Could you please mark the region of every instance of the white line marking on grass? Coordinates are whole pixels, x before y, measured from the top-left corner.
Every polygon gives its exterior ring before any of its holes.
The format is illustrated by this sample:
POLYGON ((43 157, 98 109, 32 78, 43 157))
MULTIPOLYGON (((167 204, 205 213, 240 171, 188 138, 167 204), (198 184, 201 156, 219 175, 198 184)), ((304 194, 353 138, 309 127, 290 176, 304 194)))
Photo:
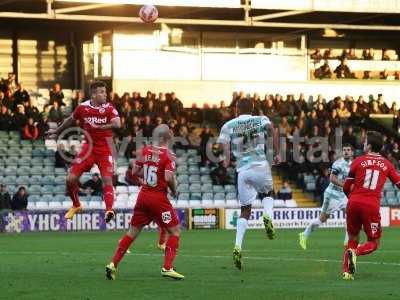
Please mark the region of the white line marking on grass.
MULTIPOLYGON (((342 260, 328 259, 292 258, 263 257, 257 256, 246 256, 243 258, 248 260, 281 261, 288 262, 292 261, 305 262, 328 263, 342 263, 342 260)), ((16 252, 6 251, 0 251, 0 255, 48 255, 69 256, 75 255, 78 253, 70 252, 54 252, 50 251, 46 252, 20 251, 16 252)), ((178 257, 188 257, 210 259, 210 258, 219 259, 231 259, 231 256, 221 255, 204 255, 182 254, 178 254, 178 257)), ((400 267, 400 263, 392 262, 381 262, 361 261, 357 261, 358 264, 372 265, 376 265, 393 266, 400 267)), ((133 252, 127 256, 139 256, 158 257, 162 257, 164 254, 147 253, 143 253, 133 252)), ((78 255, 81 256, 101 256, 112 255, 108 252, 99 252, 85 253, 79 252, 78 255)))

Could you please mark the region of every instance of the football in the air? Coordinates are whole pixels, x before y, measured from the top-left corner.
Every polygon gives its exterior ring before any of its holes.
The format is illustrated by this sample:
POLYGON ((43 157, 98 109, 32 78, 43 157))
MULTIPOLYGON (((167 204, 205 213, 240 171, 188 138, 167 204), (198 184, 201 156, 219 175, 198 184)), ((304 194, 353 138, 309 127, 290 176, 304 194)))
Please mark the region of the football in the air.
POLYGON ((139 14, 139 16, 143 22, 148 23, 153 23, 158 17, 158 11, 156 7, 152 5, 145 5, 140 9, 139 14))

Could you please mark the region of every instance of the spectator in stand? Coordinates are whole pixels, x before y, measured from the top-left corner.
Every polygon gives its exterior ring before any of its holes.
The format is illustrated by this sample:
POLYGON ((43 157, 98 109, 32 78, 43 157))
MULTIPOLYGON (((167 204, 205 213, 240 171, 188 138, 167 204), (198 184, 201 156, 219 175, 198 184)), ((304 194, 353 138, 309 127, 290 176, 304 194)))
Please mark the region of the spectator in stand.
POLYGON ((383 114, 388 114, 389 112, 389 108, 386 103, 384 99, 382 94, 378 94, 378 100, 377 98, 379 108, 383 114))
POLYGON ((369 48, 371 49, 364 49, 362 54, 362 58, 365 60, 373 60, 374 58, 374 52, 373 48, 369 48))
POLYGON ((202 166, 206 165, 208 158, 206 154, 207 149, 207 145, 211 138, 214 136, 213 133, 212 133, 209 125, 206 125, 200 135, 200 140, 201 138, 200 144, 201 162, 202 166))
POLYGON ((1 81, 2 91, 5 92, 9 89, 11 93, 14 93, 16 89, 17 86, 16 81, 16 77, 14 73, 10 72, 9 71, 8 76, 5 80, 3 77, 1 81))
POLYGON ((21 104, 23 105, 28 102, 30 98, 29 94, 23 86, 22 83, 18 83, 17 86, 17 88, 14 94, 14 107, 15 109, 17 105, 21 104))
POLYGON ((132 104, 136 101, 140 103, 138 104, 142 104, 143 103, 143 99, 140 94, 139 92, 133 92, 132 94, 132 98, 130 99, 130 103, 132 107, 134 105, 132 104))
MULTIPOLYGON (((74 111, 77 106, 83 102, 84 102, 84 92, 81 90, 75 90, 74 93, 74 95, 71 101, 71 111, 74 111)), ((114 103, 113 101, 114 106, 117 107, 117 103, 114 103)), ((115 92, 114 95, 117 95, 118 98, 118 96, 115 92)), ((112 100, 114 100, 113 98, 112 100)))
POLYGON ((116 138, 117 138, 118 142, 124 140, 122 139, 130 134, 130 131, 127 126, 125 117, 120 117, 121 127, 113 130, 114 133, 116 138))
POLYGON ((3 91, 0 91, 0 105, 2 106, 6 106, 8 108, 9 103, 5 103, 8 101, 5 101, 5 95, 3 91))
POLYGON ((0 184, 0 213, 2 210, 6 210, 11 209, 11 197, 7 190, 6 185, 1 183, 0 184))
POLYGON ((371 75, 371 71, 366 70, 366 71, 363 72, 363 75, 362 79, 373 79, 373 77, 371 75))
POLYGON ((62 122, 63 118, 62 112, 59 105, 59 102, 55 101, 54 101, 53 105, 50 109, 48 117, 48 121, 51 122, 58 123, 62 122))
POLYGON ((139 101, 137 101, 137 100, 133 102, 133 107, 131 108, 128 106, 126 104, 124 108, 127 109, 125 108, 129 109, 129 117, 127 118, 131 119, 135 116, 140 118, 142 115, 142 107, 139 101))
POLYGON ((319 201, 321 206, 323 201, 323 196, 325 189, 329 186, 330 182, 330 174, 329 169, 325 168, 324 168, 318 177, 316 181, 316 187, 315 194, 318 200, 319 201))
POLYGON ((349 68, 347 64, 347 59, 342 59, 341 62, 341 64, 335 69, 334 73, 335 73, 337 78, 339 79, 346 78, 354 78, 354 77, 349 68))
POLYGON ((300 114, 300 112, 308 113, 308 106, 307 101, 306 101, 303 93, 302 92, 299 96, 299 98, 296 102, 296 107, 295 111, 296 115, 300 114))
POLYGON ((354 147, 358 146, 357 145, 357 139, 354 133, 353 128, 352 126, 348 126, 343 135, 342 140, 342 144, 350 144, 354 147))
POLYGON ((382 79, 386 80, 388 78, 389 74, 387 70, 385 68, 384 70, 380 72, 379 78, 382 79))
POLYGON ((153 100, 150 99, 146 104, 144 109, 143 112, 143 116, 149 115, 147 116, 149 116, 151 120, 155 120, 156 116, 157 116, 157 112, 156 112, 153 100))
POLYGON ((144 119, 143 123, 141 127, 143 135, 143 137, 150 138, 148 137, 152 137, 153 129, 154 131, 154 126, 151 121, 151 119, 149 115, 146 115, 144 118, 144 119))
POLYGON ((83 196, 102 196, 103 192, 103 185, 98 173, 94 173, 92 176, 92 179, 90 179, 81 185, 79 194, 83 196))
POLYGON ((28 120, 25 114, 24 106, 22 105, 18 105, 17 110, 17 111, 14 115, 12 120, 12 124, 11 128, 15 130, 18 130, 22 132, 22 131, 28 120))
POLYGON ((379 106, 378 102, 374 100, 374 101, 371 102, 371 106, 370 113, 373 114, 381 114, 383 113, 379 107, 379 106))
POLYGON ((0 105, 0 130, 8 130, 11 128, 12 118, 6 105, 0 105))
POLYGON ((28 202, 28 195, 26 191, 25 187, 21 186, 22 187, 19 187, 17 192, 14 195, 11 201, 11 209, 15 211, 26 210, 28 202))
POLYGON ((56 102, 57 102, 59 107, 64 106, 66 106, 65 105, 64 101, 63 103, 64 95, 62 91, 60 83, 55 83, 52 89, 49 93, 50 99, 49 104, 52 105, 56 102))
POLYGON ((324 63, 322 66, 315 70, 314 74, 315 78, 322 79, 330 79, 332 76, 332 72, 330 68, 329 64, 327 60, 326 59, 324 63))
POLYGON ((392 154, 395 159, 400 162, 400 150, 399 143, 394 143, 393 145, 392 154))
POLYGON ((41 116, 39 110, 36 106, 34 106, 32 99, 29 99, 27 103, 25 103, 25 108, 26 116, 29 118, 33 118, 35 122, 40 122, 41 118, 41 116))
POLYGON ((181 101, 177 98, 174 92, 173 91, 170 95, 170 102, 167 104, 170 106, 170 110, 172 115, 176 120, 183 112, 183 105, 181 101))
POLYGON ((170 106, 166 105, 163 107, 163 111, 162 111, 159 116, 163 119, 165 123, 169 122, 172 118, 172 115, 169 109, 169 107, 170 106))
POLYGON ((361 116, 365 117, 369 115, 369 109, 370 111, 369 105, 366 101, 365 103, 363 96, 359 96, 358 100, 357 101, 357 106, 359 111, 361 115, 361 116))
POLYGON ((358 106, 357 102, 353 102, 351 105, 350 114, 351 114, 350 119, 351 122, 355 122, 357 123, 362 117, 362 115, 358 107, 358 106))
POLYGON ((287 117, 282 117, 280 122, 279 125, 279 132, 280 136, 288 138, 291 134, 292 130, 291 127, 288 122, 287 117))
POLYGON ((320 124, 320 119, 319 121, 318 116, 316 110, 312 110, 309 117, 307 119, 307 128, 311 128, 315 126, 317 126, 317 128, 320 124))
POLYGON ((400 72, 399 71, 395 71, 394 75, 394 79, 396 80, 400 80, 400 72))
POLYGON ((339 107, 337 109, 337 113, 339 118, 342 119, 346 119, 350 117, 351 115, 351 114, 347 108, 342 100, 340 100, 339 103, 339 107))
POLYGON ((39 137, 39 130, 37 124, 33 119, 34 118, 28 118, 28 122, 25 126, 23 132, 23 139, 30 140, 37 140, 39 137))
POLYGON ((350 48, 348 52, 347 59, 354 60, 360 59, 356 56, 355 48, 350 48))
POLYGON ((388 113, 393 114, 395 116, 397 116, 399 112, 399 110, 397 106, 397 104, 394 100, 392 103, 392 104, 391 108, 390 108, 388 113))
POLYGON ((332 49, 327 49, 324 51, 323 58, 324 59, 328 59, 332 58, 332 49))
POLYGON ((390 55, 389 57, 388 50, 386 49, 382 49, 382 56, 381 60, 386 61, 390 60, 390 55))
POLYGON ((278 192, 277 197, 279 199, 284 200, 284 201, 293 199, 291 187, 290 189, 289 181, 285 180, 281 188, 278 192))
POLYGON ((337 110, 335 109, 333 109, 330 114, 329 119, 330 123, 333 128, 335 128, 339 126, 341 122, 340 123, 340 118, 338 117, 337 110))
POLYGON ((322 55, 320 49, 317 48, 311 55, 310 58, 318 61, 322 59, 322 55))

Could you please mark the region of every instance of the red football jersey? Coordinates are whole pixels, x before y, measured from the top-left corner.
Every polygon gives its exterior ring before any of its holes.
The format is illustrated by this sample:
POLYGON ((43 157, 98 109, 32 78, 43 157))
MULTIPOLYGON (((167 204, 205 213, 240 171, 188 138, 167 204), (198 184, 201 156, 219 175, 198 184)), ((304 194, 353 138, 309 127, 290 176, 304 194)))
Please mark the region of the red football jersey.
POLYGON ((344 190, 349 190, 349 187, 353 182, 354 186, 349 195, 349 201, 360 202, 376 206, 380 206, 380 200, 383 188, 387 178, 389 177, 393 184, 400 186, 400 177, 392 163, 382 156, 378 154, 365 154, 355 159, 350 166, 350 171, 345 183, 344 190))
POLYGON ((106 130, 96 129, 92 127, 89 123, 92 123, 98 125, 103 125, 110 124, 111 120, 119 117, 117 110, 110 103, 106 103, 98 107, 91 106, 91 101, 87 100, 78 106, 73 113, 72 117, 80 122, 80 126, 88 133, 89 137, 85 136, 85 141, 88 142, 88 138, 92 139, 93 147, 92 151, 96 154, 96 153, 104 155, 111 155, 111 151, 112 139, 113 133, 111 129, 106 130))
POLYGON ((175 163, 175 155, 168 150, 167 148, 148 145, 143 148, 141 152, 140 157, 136 160, 135 164, 139 167, 143 167, 143 180, 142 191, 150 191, 167 192, 168 187, 165 178, 165 171, 175 172, 176 168, 175 163))

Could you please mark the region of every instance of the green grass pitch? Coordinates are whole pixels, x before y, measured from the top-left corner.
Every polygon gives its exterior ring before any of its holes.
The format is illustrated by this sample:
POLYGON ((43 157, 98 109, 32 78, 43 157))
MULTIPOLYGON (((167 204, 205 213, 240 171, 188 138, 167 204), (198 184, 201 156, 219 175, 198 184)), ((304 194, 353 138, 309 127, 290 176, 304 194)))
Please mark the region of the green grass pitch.
POLYGON ((176 268, 187 277, 183 282, 162 278, 159 273, 162 262, 162 254, 155 246, 158 236, 156 232, 144 232, 135 243, 131 254, 127 254, 121 264, 116 281, 106 281, 104 274, 104 267, 109 261, 122 232, 36 233, 0 236, 0 299, 55 299, 111 300, 132 299, 286 299, 369 299, 400 299, 399 279, 400 275, 400 230, 393 228, 385 228, 381 248, 375 253, 367 257, 359 258, 358 273, 355 281, 349 282, 341 280, 341 261, 343 238, 343 230, 322 229, 315 232, 309 243, 307 252, 300 250, 297 243, 298 230, 278 230, 278 239, 271 241, 266 239, 264 231, 256 230, 246 232, 244 247, 244 271, 239 271, 233 268, 231 254, 236 231, 212 231, 208 230, 184 231, 181 240, 181 248, 176 261, 176 268))

